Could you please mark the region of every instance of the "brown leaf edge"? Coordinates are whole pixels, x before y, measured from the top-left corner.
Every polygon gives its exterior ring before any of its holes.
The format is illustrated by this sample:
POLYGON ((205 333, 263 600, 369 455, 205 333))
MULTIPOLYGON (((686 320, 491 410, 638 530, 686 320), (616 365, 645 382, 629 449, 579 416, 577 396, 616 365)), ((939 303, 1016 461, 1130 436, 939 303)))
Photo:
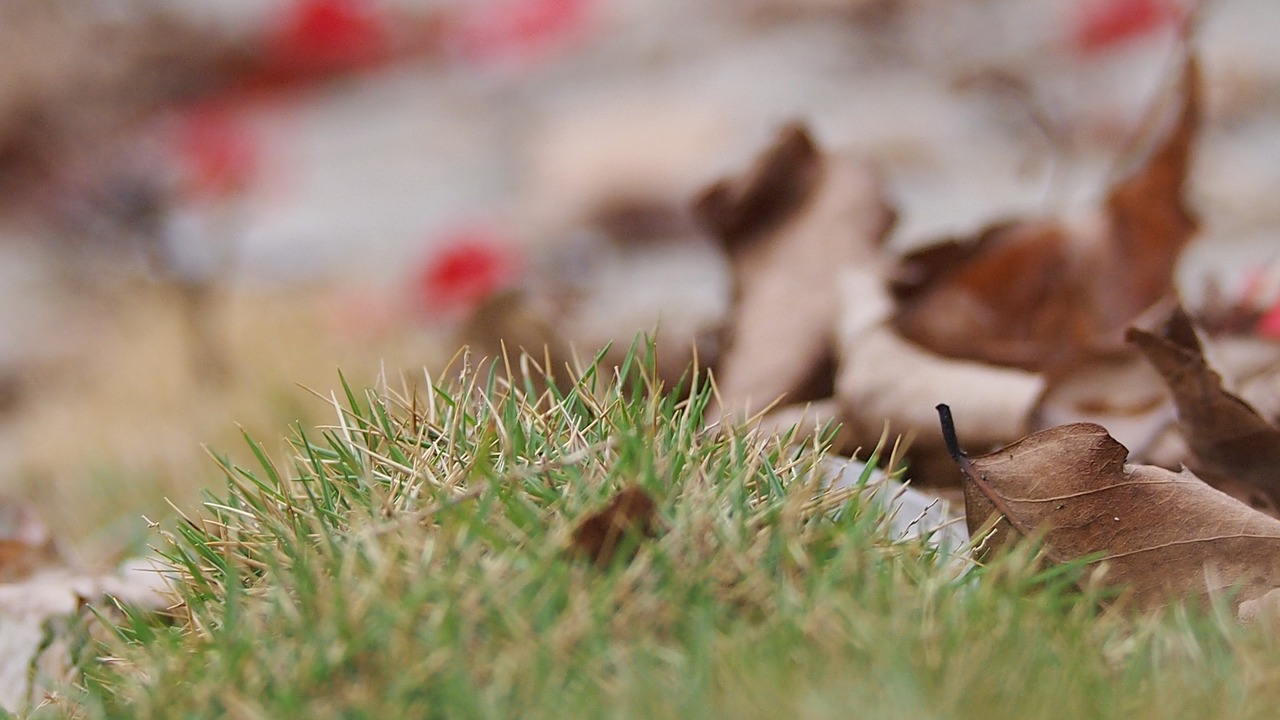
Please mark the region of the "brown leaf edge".
POLYGON ((1163 323, 1151 332, 1133 326, 1126 333, 1126 340, 1138 349, 1163 378, 1174 400, 1180 427, 1194 456, 1188 463, 1198 475, 1257 509, 1273 514, 1280 505, 1280 431, 1243 399, 1226 389, 1221 375, 1209 365, 1191 319, 1179 305, 1163 323), (1249 499, 1255 492, 1261 492, 1266 498, 1249 499))
POLYGON ((720 180, 701 192, 693 203, 693 214, 731 252, 788 217, 811 197, 819 184, 824 168, 824 157, 804 123, 793 122, 780 130, 776 140, 739 180, 720 180))
MULTIPOLYGON (((1199 230, 1199 219, 1186 200, 1185 189, 1196 141, 1202 124, 1203 82, 1199 63, 1194 53, 1188 51, 1183 59, 1178 90, 1181 100, 1172 126, 1138 168, 1114 184, 1109 191, 1105 204, 1121 258, 1127 262, 1150 264, 1160 271, 1146 274, 1154 280, 1171 277, 1177 261, 1177 254, 1169 254, 1164 246, 1175 238, 1188 239, 1199 230)), ((1163 285, 1141 288, 1143 298, 1157 297, 1166 289, 1163 285)))
MULTIPOLYGON (((648 492, 637 486, 630 486, 618 491, 603 509, 584 518, 572 532, 568 552, 572 555, 584 556, 598 566, 606 566, 612 563, 628 537, 633 537, 638 540, 658 537, 660 527, 657 516, 657 504, 648 492)), ((638 549, 638 543, 631 545, 626 561, 630 561, 638 549)))
MULTIPOLYGON (((979 561, 1011 543, 1015 533, 1024 536, 1032 535, 1034 529, 1019 521, 1016 514, 1006 505, 1001 497, 986 482, 985 476, 977 471, 969 457, 961 450, 950 407, 946 404, 938 404, 935 408, 938 413, 944 442, 948 454, 969 482, 963 484, 966 522, 971 537, 976 538, 983 534, 987 535, 975 551, 975 555, 979 561), (993 514, 999 514, 995 522, 991 523, 993 514)), ((1047 547, 1042 550, 1052 562, 1061 562, 1062 558, 1055 555, 1052 548, 1047 547)))

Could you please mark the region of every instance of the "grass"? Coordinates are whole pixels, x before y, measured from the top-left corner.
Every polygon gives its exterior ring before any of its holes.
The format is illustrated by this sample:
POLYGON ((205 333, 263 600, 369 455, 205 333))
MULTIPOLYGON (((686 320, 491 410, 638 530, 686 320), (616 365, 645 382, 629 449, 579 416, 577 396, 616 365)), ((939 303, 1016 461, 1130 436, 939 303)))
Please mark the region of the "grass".
POLYGON ((1135 619, 1108 612, 1074 583, 1077 567, 1037 570, 1029 552, 1017 552, 960 577, 953 561, 924 543, 890 539, 882 512, 857 493, 825 493, 813 478, 822 447, 759 437, 746 428, 706 428, 702 414, 713 392, 699 376, 676 390, 657 387, 641 351, 618 369, 589 366, 557 389, 527 357, 506 382, 497 367, 464 363, 451 377, 362 393, 346 389, 334 399, 335 425, 296 431, 291 458, 274 458, 249 438, 254 468, 221 459, 228 485, 163 539, 161 550, 177 570, 181 603, 170 622, 132 615, 86 657, 84 683, 37 713, 96 718, 694 718, 1272 718, 1280 693, 1280 644, 1272 634, 1243 630, 1216 612, 1181 609, 1135 619), (599 568, 564 552, 574 525, 631 484, 657 498, 664 533, 637 544, 635 558, 599 568))

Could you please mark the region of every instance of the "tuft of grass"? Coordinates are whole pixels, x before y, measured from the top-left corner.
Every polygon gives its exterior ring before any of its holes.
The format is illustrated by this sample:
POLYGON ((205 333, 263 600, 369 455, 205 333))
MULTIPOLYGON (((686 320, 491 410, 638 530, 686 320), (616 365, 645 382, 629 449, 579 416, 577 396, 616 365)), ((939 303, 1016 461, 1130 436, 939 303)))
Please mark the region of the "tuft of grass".
POLYGON ((219 457, 228 486, 165 535, 162 552, 176 572, 179 603, 170 622, 130 615, 87 668, 73 714, 106 718, 515 718, 616 717, 849 718, 1269 717, 1279 696, 1274 637, 1247 633, 1213 614, 1181 610, 1137 620, 1108 613, 1074 583, 1079 568, 1039 569, 1029 552, 1014 553, 964 576, 929 543, 892 541, 881 509, 857 491, 827 493, 813 472, 824 446, 760 437, 747 427, 705 427, 712 388, 696 371, 682 388, 663 388, 654 380, 652 347, 637 345, 617 369, 591 363, 560 383, 530 358, 472 365, 466 356, 446 380, 427 376, 418 385, 356 393, 347 383, 330 399, 337 421, 328 427, 296 429, 290 458, 272 458, 255 439, 246 438, 257 465, 245 468, 219 457), (626 486, 640 486, 657 500, 663 533, 604 569, 564 552, 574 525, 626 486))

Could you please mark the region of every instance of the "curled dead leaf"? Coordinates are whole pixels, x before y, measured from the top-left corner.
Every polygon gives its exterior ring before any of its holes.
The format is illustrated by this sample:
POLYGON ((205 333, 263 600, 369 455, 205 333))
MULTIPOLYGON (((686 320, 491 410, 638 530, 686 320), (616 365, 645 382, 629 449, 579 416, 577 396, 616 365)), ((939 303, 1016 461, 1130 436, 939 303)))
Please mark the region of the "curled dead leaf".
POLYGON ((773 142, 742 176, 717 181, 702 191, 694 203, 694 212, 730 251, 759 237, 798 212, 814 193, 822 178, 824 162, 820 150, 805 125, 793 123, 782 128, 773 142))
POLYGON ((1184 60, 1178 91, 1181 99, 1171 126, 1141 165, 1112 186, 1106 199, 1105 208, 1110 228, 1110 257, 1125 273, 1124 282, 1099 284, 1100 299, 1120 310, 1128 310, 1130 318, 1171 292, 1173 272, 1181 249, 1198 229, 1198 221, 1186 200, 1185 189, 1195 142, 1201 126, 1203 84, 1197 57, 1189 51, 1184 60))
POLYGON ((1107 569, 1100 579, 1109 585, 1124 587, 1123 600, 1146 610, 1184 599, 1226 598, 1235 607, 1258 598, 1280 586, 1280 522, 1233 499, 1186 471, 1176 473, 1159 467, 1125 464, 1128 450, 1098 425, 1079 422, 1035 433, 993 453, 969 459, 960 449, 948 407, 938 406, 944 435, 972 495, 986 502, 966 506, 968 526, 975 533, 996 513, 1006 541, 1032 535, 1043 539, 1045 556, 1056 564, 1102 555, 1090 564, 1107 569))
MULTIPOLYGON (((1032 432, 1075 422, 1094 422, 1108 428, 1109 433, 1130 450, 1130 461, 1176 469, 1182 464, 1197 465, 1178 426, 1177 412, 1169 385, 1133 342, 1124 348, 1097 350, 1086 354, 1076 365, 1046 372, 1047 385, 1032 414, 1028 428, 1032 432)), ((1191 339, 1199 344, 1205 363, 1222 376, 1224 386, 1273 424, 1280 408, 1280 386, 1275 382, 1280 371, 1280 345, 1257 338, 1200 333, 1191 339)), ((1173 304, 1134 325, 1158 335, 1177 304, 1173 304)), ((1212 472, 1193 466, 1204 480, 1227 489, 1212 472)), ((1227 490, 1239 499, 1249 502, 1246 496, 1227 490)))
POLYGON ((1251 406, 1263 417, 1274 423, 1280 420, 1280 343, 1270 339, 1259 337, 1231 335, 1214 335, 1208 332, 1197 318, 1193 318, 1202 342, 1205 357, 1209 364, 1222 375, 1228 388, 1251 406))
POLYGON ((740 176, 719 181, 703 191, 694 203, 695 213, 720 242, 728 256, 733 276, 733 299, 724 352, 716 368, 717 385, 724 410, 748 417, 781 399, 784 405, 831 397, 833 385, 835 354, 834 330, 839 316, 838 273, 845 267, 877 264, 881 245, 894 219, 878 174, 863 160, 822 151, 802 125, 794 124, 783 128, 769 148, 740 176))
POLYGON ((1224 387, 1223 379, 1207 362, 1203 348, 1189 317, 1178 307, 1154 332, 1131 327, 1126 336, 1142 353, 1163 378, 1172 393, 1181 429, 1191 452, 1188 464, 1201 477, 1255 507, 1275 515, 1280 504, 1280 429, 1266 420, 1247 403, 1224 387))
POLYGON ((893 324, 904 337, 945 356, 988 362, 1005 366, 1036 370, 1088 343, 1096 332, 1086 288, 1079 282, 1089 274, 1083 267, 1092 263, 1062 226, 1051 222, 1004 222, 985 229, 972 239, 947 241, 907 255, 895 272, 893 288, 898 305, 893 324))
POLYGON ((610 565, 627 537, 636 539, 656 537, 659 531, 656 501, 643 489, 636 486, 629 486, 618 492, 603 509, 584 518, 572 532, 569 548, 570 553, 586 557, 599 566, 610 565))
POLYGON ((907 255, 892 276, 897 309, 893 324, 904 337, 942 355, 1034 370, 1066 366, 1097 346, 1119 346, 1121 331, 1139 314, 1173 293, 1173 270, 1182 249, 1197 230, 1197 222, 1184 199, 1184 186, 1200 118, 1200 81, 1197 61, 1188 55, 1181 77, 1181 100, 1173 122, 1144 163, 1113 186, 1097 216, 1075 223, 1047 220, 1000 222, 967 239, 949 240, 907 255))

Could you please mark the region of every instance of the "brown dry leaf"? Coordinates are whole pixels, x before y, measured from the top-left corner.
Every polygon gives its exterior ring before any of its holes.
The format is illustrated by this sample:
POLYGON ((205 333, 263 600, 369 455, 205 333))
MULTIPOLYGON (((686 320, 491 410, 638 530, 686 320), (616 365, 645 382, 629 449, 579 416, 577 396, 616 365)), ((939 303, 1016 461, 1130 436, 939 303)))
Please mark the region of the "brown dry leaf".
POLYGON ((1198 230, 1198 221, 1184 196, 1193 148, 1201 126, 1202 82, 1198 61, 1189 51, 1185 57, 1179 90, 1181 102, 1171 128, 1141 166, 1111 187, 1105 205, 1110 227, 1108 253, 1114 272, 1093 287, 1104 308, 1127 312, 1132 317, 1172 291, 1172 277, 1181 249, 1198 230))
POLYGON ((1048 359, 1062 357, 1076 347, 1087 345, 1094 334, 1088 298, 1078 279, 1089 276, 1081 268, 1088 260, 1079 253, 1072 235, 1056 222, 1005 222, 983 230, 973 239, 949 240, 908 255, 894 274, 893 290, 900 307, 893 321, 898 331, 906 338, 943 355, 1033 370, 1042 369, 1048 359))
POLYGON ((947 406, 939 406, 944 432, 973 496, 985 501, 966 506, 968 526, 975 535, 990 520, 989 512, 998 513, 1007 540, 1032 535, 1043 539, 1046 558, 1058 564, 1102 553, 1096 564, 1106 569, 1091 579, 1127 589, 1121 600, 1143 609, 1159 607, 1177 600, 1228 597, 1234 606, 1257 599, 1280 585, 1280 521, 1251 509, 1186 472, 1176 473, 1162 468, 1124 463, 1129 450, 1092 422, 1071 424, 1035 433, 993 453, 969 459, 959 451, 947 406))
POLYGON ((1009 442, 1024 434, 1027 418, 1045 385, 1041 376, 1025 371, 942 357, 901 338, 889 324, 893 306, 879 273, 872 267, 846 270, 841 277, 841 321, 839 329, 840 360, 836 391, 848 429, 859 443, 870 447, 882 431, 886 420, 894 433, 917 433, 911 447, 912 480, 929 484, 951 484, 954 473, 941 438, 936 432, 935 404, 944 396, 966 417, 971 443, 984 448, 1009 442))
POLYGON ((877 173, 860 159, 822 152, 803 125, 795 124, 783 128, 771 146, 740 176, 719 181, 703 191, 695 202, 695 212, 728 252, 733 274, 733 300, 725 350, 715 371, 723 409, 749 417, 780 399, 788 404, 830 397, 834 383, 835 329, 840 311, 838 276, 843 267, 877 264, 881 245, 894 219, 877 173))
POLYGON ((637 486, 630 486, 618 492, 605 508, 584 518, 572 532, 569 551, 586 557, 599 566, 607 565, 612 562, 624 538, 630 536, 638 538, 656 538, 658 531, 657 504, 644 489, 637 486))
POLYGON ((1152 332, 1131 328, 1127 335, 1164 379, 1172 393, 1182 431, 1191 452, 1188 465, 1205 480, 1258 508, 1276 514, 1280 501, 1280 430, 1262 417, 1245 401, 1225 389, 1222 378, 1206 361, 1203 349, 1187 314, 1179 307, 1162 325, 1152 332))
POLYGON ((1200 81, 1196 59, 1188 55, 1182 74, 1180 106, 1172 126, 1144 164, 1113 186, 1098 217, 1076 224, 1048 220, 1003 222, 985 229, 972 238, 946 241, 906 256, 893 276, 895 296, 899 304, 894 326, 907 338, 944 355, 1034 370, 1070 365, 1077 356, 1096 345, 1118 345, 1121 331, 1139 314, 1173 292, 1173 268, 1181 251, 1198 227, 1186 204, 1183 191, 1200 115, 1200 81))

